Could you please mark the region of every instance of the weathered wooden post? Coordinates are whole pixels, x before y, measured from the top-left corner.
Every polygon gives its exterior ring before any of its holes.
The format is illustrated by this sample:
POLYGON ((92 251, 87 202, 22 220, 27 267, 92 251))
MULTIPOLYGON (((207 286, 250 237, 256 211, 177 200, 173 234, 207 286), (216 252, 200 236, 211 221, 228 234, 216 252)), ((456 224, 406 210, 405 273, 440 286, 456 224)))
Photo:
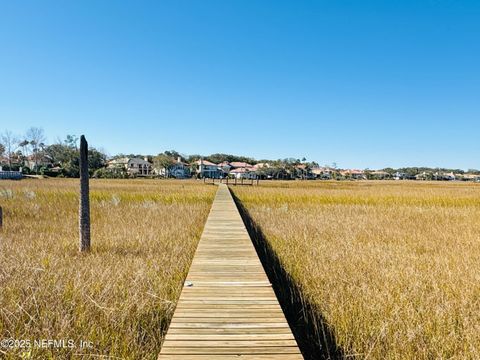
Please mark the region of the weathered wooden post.
POLYGON ((3 210, 1 206, 0 207, 0 229, 2 229, 3 225, 3 210))
POLYGON ((82 252, 90 250, 90 217, 89 194, 89 184, 88 161, 88 144, 83 134, 80 139, 80 192, 79 215, 79 224, 80 246, 80 251, 82 252))

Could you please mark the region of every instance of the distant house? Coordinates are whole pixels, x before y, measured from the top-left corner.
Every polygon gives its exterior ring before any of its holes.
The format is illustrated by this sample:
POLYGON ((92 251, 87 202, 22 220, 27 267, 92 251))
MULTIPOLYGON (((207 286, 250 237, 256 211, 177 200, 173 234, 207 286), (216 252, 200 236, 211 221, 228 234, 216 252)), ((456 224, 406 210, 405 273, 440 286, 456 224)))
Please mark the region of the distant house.
POLYGON ((435 172, 433 175, 433 179, 436 180, 451 181, 456 180, 456 175, 452 172, 448 173, 444 172, 435 172))
POLYGON ((25 161, 25 166, 26 166, 31 169, 35 169, 35 167, 39 168, 44 167, 52 167, 53 165, 53 161, 51 157, 47 155, 34 154, 27 157, 25 161))
POLYGON ((224 173, 229 173, 232 168, 232 167, 228 161, 225 161, 218 164, 217 165, 218 167, 222 169, 224 173))
POLYGON ((419 174, 415 175, 415 179, 423 181, 432 179, 433 175, 424 171, 425 172, 423 172, 419 174))
POLYGON ((448 173, 443 173, 443 176, 444 180, 451 181, 453 181, 457 179, 457 175, 456 175, 452 172, 448 173))
POLYGON ((298 164, 296 165, 295 165, 293 174, 292 174, 294 178, 309 179, 313 179, 316 177, 312 172, 311 168, 306 164, 298 164))
POLYGON ((107 165, 107 169, 125 169, 129 175, 140 176, 149 176, 153 174, 153 170, 152 165, 147 158, 142 159, 140 158, 130 158, 124 157, 126 158, 121 158, 115 159, 108 161, 107 165))
POLYGON ((480 182, 480 175, 476 174, 463 174, 461 180, 465 181, 469 181, 480 182))
POLYGON ((229 174, 235 178, 240 179, 256 179, 257 175, 253 168, 253 167, 249 168, 236 168, 232 170, 231 170, 229 174))
POLYGON ((9 163, 11 163, 12 167, 15 168, 23 166, 19 161, 19 159, 12 156, 11 162, 10 160, 9 162, 9 158, 5 156, 0 156, 0 169, 3 169, 3 171, 7 171, 8 168, 9 170, 9 163))
POLYGON ((348 170, 344 170, 340 171, 340 174, 346 178, 354 179, 359 180, 366 180, 367 178, 365 173, 363 170, 353 169, 346 169, 348 170))
POLYGON ((391 178, 391 176, 388 172, 380 170, 375 170, 370 172, 370 175, 373 179, 378 180, 382 180, 391 178))
POLYGON ((154 168, 154 173, 163 177, 170 177, 180 179, 190 178, 191 174, 190 169, 190 165, 184 162, 182 162, 181 157, 178 157, 176 161, 166 168, 158 165, 154 168))
POLYGON ((9 159, 5 156, 0 156, 0 166, 3 165, 8 165, 9 161, 9 159))
POLYGON ((393 179, 396 180, 405 180, 412 179, 412 176, 408 175, 409 174, 402 172, 398 172, 398 171, 394 174, 393 175, 393 179))
POLYGON ((257 171, 258 170, 270 168, 272 166, 268 163, 264 162, 265 163, 258 163, 254 165, 253 166, 253 170, 257 171))
POLYGON ((326 167, 313 167, 311 170, 312 175, 317 179, 328 180, 332 179, 334 170, 330 168, 326 167))
POLYGON ((222 178, 225 176, 225 172, 216 164, 204 159, 200 159, 194 162, 195 167, 195 171, 197 175, 203 178, 222 178))
POLYGON ((230 162, 229 165, 234 169, 242 168, 249 169, 253 169, 253 165, 250 164, 245 162, 230 162))
POLYGON ((257 176, 255 172, 256 170, 254 166, 248 163, 244 162, 231 162, 230 165, 232 169, 230 170, 229 174, 235 178, 240 179, 242 178, 247 179, 255 179, 257 176))
POLYGON ((174 164, 169 167, 168 171, 170 176, 175 178, 180 179, 190 178, 190 171, 189 164, 182 162, 180 157, 178 157, 176 162, 174 164))

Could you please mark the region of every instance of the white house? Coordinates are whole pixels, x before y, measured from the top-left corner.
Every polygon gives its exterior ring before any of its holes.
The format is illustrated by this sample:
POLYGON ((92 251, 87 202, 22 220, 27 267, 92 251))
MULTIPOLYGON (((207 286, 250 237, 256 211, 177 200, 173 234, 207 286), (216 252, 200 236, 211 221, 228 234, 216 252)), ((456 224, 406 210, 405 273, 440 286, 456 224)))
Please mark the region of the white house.
POLYGON ((256 179, 257 177, 257 175, 253 168, 237 168, 232 170, 231 170, 229 174, 234 177, 238 179, 256 179))
POLYGON ((480 175, 474 174, 464 174, 462 178, 463 181, 471 181, 480 182, 480 175))
POLYGON ((195 172, 199 175, 204 178, 220 178, 224 177, 225 173, 224 172, 218 165, 207 160, 201 159, 198 160, 193 163, 197 166, 196 167, 195 172))
POLYGON ((144 159, 138 158, 130 158, 124 157, 126 158, 121 158, 110 160, 107 164, 107 169, 125 169, 129 175, 142 176, 147 176, 152 175, 153 171, 152 164, 145 157, 144 159))
POLYGON ((230 170, 229 174, 234 177, 238 179, 244 178, 245 179, 256 179, 257 175, 255 171, 256 170, 253 165, 250 164, 245 162, 231 162, 230 165, 232 169, 230 170))

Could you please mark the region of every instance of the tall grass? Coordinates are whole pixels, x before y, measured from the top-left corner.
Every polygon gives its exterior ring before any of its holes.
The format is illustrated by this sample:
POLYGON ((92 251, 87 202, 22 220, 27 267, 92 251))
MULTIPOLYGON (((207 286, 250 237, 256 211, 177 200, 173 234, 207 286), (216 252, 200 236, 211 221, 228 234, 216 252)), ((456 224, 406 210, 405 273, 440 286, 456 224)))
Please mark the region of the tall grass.
POLYGON ((287 272, 299 286, 305 300, 313 304, 313 311, 325 319, 346 356, 375 359, 479 359, 480 355, 480 190, 479 184, 386 182, 290 182, 266 183, 259 187, 232 187, 235 193, 264 234, 287 272))
POLYGON ((0 186, 0 204, 4 209, 4 228, 0 235, 0 338, 11 338, 19 340, 74 340, 75 347, 32 347, 30 353, 28 349, 1 349, 0 358, 15 359, 21 356, 40 359, 98 358, 103 357, 129 359, 155 359, 159 351, 165 330, 171 317, 174 304, 178 297, 216 189, 189 181, 119 180, 91 180, 92 251, 86 255, 78 253, 78 180, 52 180, 1 181, 0 186), (80 340, 91 342, 91 347, 79 348, 80 340))

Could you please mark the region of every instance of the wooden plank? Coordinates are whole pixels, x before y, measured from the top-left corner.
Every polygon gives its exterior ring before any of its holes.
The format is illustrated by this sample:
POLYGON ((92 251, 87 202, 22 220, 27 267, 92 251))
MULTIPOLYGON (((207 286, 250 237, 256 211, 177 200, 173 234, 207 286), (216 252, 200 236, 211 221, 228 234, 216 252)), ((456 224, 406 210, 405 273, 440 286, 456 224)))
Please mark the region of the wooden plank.
POLYGON ((250 339, 244 340, 223 340, 225 339, 217 340, 196 340, 191 339, 185 340, 173 340, 169 339, 164 342, 163 348, 174 347, 201 347, 199 348, 208 347, 206 348, 218 347, 279 347, 279 346, 296 347, 296 343, 294 339, 286 340, 280 340, 282 339, 274 340, 271 339, 267 340, 250 339))
POLYGON ((247 329, 266 328, 289 328, 288 323, 280 321, 278 322, 243 322, 239 323, 231 321, 229 322, 221 322, 217 319, 214 321, 210 320, 210 322, 182 322, 182 319, 179 320, 171 323, 170 328, 227 328, 234 329, 243 328, 247 329))
POLYGON ((169 354, 229 354, 287 354, 285 353, 294 354, 298 354, 300 353, 297 346, 288 346, 268 347, 264 347, 247 346, 243 347, 199 347, 201 348, 193 347, 170 347, 162 348, 162 353, 169 354))
POLYGON ((220 184, 182 292, 158 359, 212 360, 225 359, 274 359, 295 360, 303 358, 264 270, 228 188, 220 184))
POLYGON ((299 354, 259 354, 252 355, 248 354, 242 354, 230 355, 226 354, 220 355, 214 355, 210 354, 206 355, 199 354, 195 355, 181 354, 177 354, 173 355, 169 354, 160 354, 159 359, 162 360, 300 360, 304 358, 299 354))
POLYGON ((208 334, 204 335, 200 334, 168 334, 166 340, 205 340, 294 340, 293 334, 273 334, 269 333, 263 334, 239 334, 235 333, 233 334, 208 334))
POLYGON ((214 300, 209 300, 198 298, 200 299, 180 299, 180 304, 208 304, 212 305, 216 304, 223 305, 223 304, 228 305, 248 305, 252 304, 263 305, 277 305, 278 303, 277 299, 263 300, 257 300, 259 299, 254 300, 248 299, 236 300, 232 299, 224 300, 220 300, 215 298, 214 300))
POLYGON ((213 311, 206 309, 199 310, 195 311, 191 309, 177 309, 175 313, 176 318, 182 317, 189 318, 216 318, 216 317, 220 318, 227 317, 225 318, 248 317, 274 317, 278 316, 283 317, 283 312, 279 309, 275 310, 255 309, 236 309, 232 310, 218 309, 218 308, 213 311))
POLYGON ((167 334, 167 338, 171 334, 188 334, 193 336, 202 335, 219 335, 224 336, 236 334, 238 335, 251 334, 249 335, 259 334, 288 334, 293 336, 289 328, 277 328, 267 327, 265 328, 170 328, 167 334))
POLYGON ((282 324, 283 314, 279 316, 271 317, 265 317, 249 316, 229 318, 219 317, 214 318, 210 317, 174 317, 175 323, 178 324, 182 323, 185 324, 192 324, 196 325, 208 323, 222 324, 228 324, 234 326, 242 324, 248 324, 252 325, 261 324, 267 324, 271 323, 276 324, 282 324))
POLYGON ((178 305, 176 311, 186 311, 184 310, 200 311, 198 310, 204 311, 217 312, 227 310, 235 310, 239 311, 244 310, 257 310, 264 311, 273 310, 277 310, 281 311, 281 308, 276 304, 258 305, 260 304, 241 304, 243 305, 235 304, 182 304, 178 305))

